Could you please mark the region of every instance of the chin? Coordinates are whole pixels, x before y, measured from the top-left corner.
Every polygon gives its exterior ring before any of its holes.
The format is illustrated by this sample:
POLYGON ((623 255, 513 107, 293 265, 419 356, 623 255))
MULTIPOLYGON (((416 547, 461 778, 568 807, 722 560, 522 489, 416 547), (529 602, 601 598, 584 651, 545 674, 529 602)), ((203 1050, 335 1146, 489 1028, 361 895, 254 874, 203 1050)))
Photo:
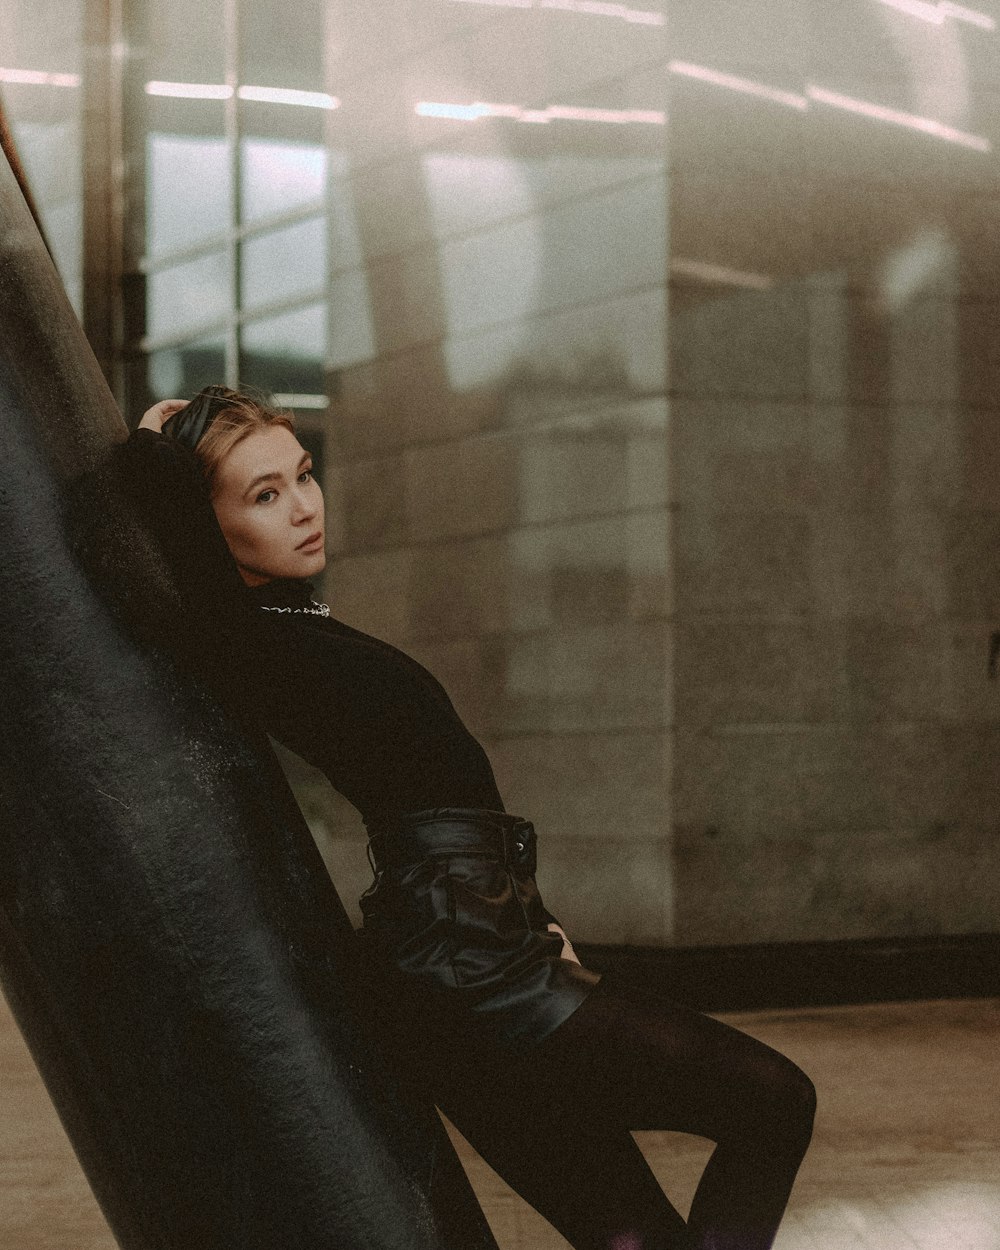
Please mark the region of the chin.
POLYGON ((299 571, 291 575, 302 578, 310 578, 316 576, 324 570, 326 565, 326 553, 322 549, 315 553, 300 557, 299 571))

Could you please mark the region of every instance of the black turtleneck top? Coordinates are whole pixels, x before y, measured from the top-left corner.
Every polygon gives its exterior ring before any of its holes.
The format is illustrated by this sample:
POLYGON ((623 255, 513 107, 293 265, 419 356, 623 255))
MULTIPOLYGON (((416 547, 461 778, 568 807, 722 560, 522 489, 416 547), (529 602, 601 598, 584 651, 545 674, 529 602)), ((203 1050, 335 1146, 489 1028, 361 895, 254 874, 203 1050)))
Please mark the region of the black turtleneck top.
POLYGON ((369 828, 407 812, 444 806, 504 809, 486 752, 464 725, 444 688, 425 667, 396 647, 329 616, 314 614, 313 586, 307 581, 279 579, 252 589, 245 586, 221 534, 196 457, 174 439, 139 428, 118 449, 126 483, 160 545, 188 606, 179 629, 200 633, 199 646, 189 650, 231 696, 267 732, 324 773, 334 787, 358 809, 369 828))
POLYGON ((464 725, 444 688, 425 667, 396 647, 329 616, 316 615, 311 583, 281 578, 244 592, 260 617, 255 630, 256 646, 269 655, 267 688, 256 688, 259 718, 270 734, 324 773, 334 787, 358 809, 369 826, 410 811, 443 806, 483 807, 502 812, 503 805, 486 752, 464 725))

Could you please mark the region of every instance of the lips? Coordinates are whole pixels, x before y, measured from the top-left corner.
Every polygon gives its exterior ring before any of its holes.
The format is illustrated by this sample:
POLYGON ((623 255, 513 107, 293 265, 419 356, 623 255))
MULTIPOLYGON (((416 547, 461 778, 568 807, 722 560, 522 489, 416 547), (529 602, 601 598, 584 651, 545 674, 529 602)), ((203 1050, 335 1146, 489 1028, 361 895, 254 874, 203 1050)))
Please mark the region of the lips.
POLYGON ((316 531, 308 537, 301 543, 297 545, 296 550, 301 551, 309 551, 321 545, 323 540, 323 531, 316 531))

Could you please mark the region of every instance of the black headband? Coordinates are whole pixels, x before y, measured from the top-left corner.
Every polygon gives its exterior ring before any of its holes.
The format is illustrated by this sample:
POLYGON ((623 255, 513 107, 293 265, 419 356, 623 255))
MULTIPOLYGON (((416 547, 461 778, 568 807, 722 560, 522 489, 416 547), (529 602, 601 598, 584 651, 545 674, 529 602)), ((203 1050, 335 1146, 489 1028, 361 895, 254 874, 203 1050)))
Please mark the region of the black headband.
POLYGON ((183 408, 177 411, 163 423, 162 433, 193 450, 217 416, 238 397, 237 393, 224 386, 211 385, 204 388, 183 408))

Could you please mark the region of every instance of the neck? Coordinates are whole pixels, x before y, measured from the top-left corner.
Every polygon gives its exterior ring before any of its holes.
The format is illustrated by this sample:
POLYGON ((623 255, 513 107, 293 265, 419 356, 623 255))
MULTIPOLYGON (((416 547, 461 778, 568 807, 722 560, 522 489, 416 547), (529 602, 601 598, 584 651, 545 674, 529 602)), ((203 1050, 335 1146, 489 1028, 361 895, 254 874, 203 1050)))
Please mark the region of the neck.
POLYGON ((286 578, 272 578, 255 585, 248 585, 248 593, 258 606, 267 607, 304 608, 310 606, 313 600, 314 588, 311 582, 304 579, 286 578))

